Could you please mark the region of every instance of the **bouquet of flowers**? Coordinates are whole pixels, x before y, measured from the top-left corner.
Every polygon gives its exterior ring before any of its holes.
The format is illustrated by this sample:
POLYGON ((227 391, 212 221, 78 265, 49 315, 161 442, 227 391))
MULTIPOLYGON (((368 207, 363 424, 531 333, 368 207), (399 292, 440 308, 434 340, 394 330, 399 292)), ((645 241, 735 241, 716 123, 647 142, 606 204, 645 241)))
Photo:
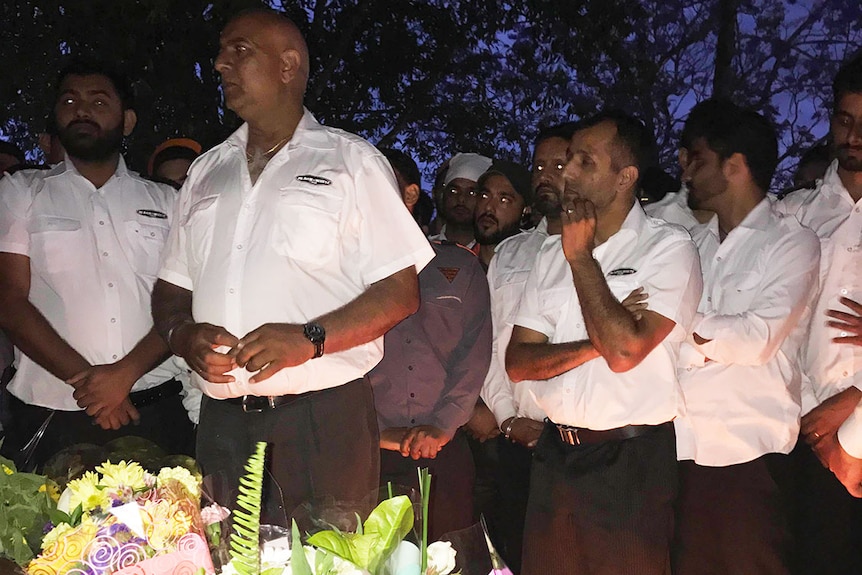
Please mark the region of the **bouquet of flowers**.
POLYGON ((437 542, 427 546, 427 512, 431 478, 426 469, 420 472, 420 489, 423 521, 418 546, 404 539, 414 528, 414 503, 406 496, 391 496, 379 504, 363 522, 357 517, 355 531, 347 532, 334 528, 316 532, 307 537, 305 545, 295 520, 291 530, 267 541, 261 537, 260 502, 266 444, 259 442, 246 467, 247 474, 241 480, 231 539, 231 560, 222 571, 222 575, 449 575, 455 568, 455 551, 449 542, 437 542))
POLYGON ((156 474, 148 473, 139 463, 122 461, 115 464, 108 461, 68 483, 52 516, 52 527, 43 538, 41 554, 27 564, 27 572, 32 575, 136 573, 191 573, 203 568, 205 573, 214 573, 206 542, 203 538, 204 528, 200 514, 200 478, 183 467, 164 467, 156 474))

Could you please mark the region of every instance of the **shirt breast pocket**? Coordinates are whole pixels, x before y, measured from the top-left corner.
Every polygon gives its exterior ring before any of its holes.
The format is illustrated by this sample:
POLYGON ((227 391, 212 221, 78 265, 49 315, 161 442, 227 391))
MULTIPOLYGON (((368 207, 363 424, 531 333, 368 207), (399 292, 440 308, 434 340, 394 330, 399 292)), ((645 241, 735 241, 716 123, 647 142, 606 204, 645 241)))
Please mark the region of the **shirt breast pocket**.
POLYGON ((762 274, 752 271, 744 271, 728 274, 721 283, 720 302, 717 311, 723 314, 735 314, 747 311, 760 291, 760 282, 762 274))
POLYGON ((183 227, 186 238, 186 247, 189 264, 192 268, 202 266, 208 257, 212 244, 218 201, 218 195, 203 197, 192 205, 183 223, 183 227))
POLYGON ((163 223, 155 223, 162 220, 144 221, 138 219, 125 222, 126 231, 129 241, 131 253, 131 260, 136 270, 143 275, 153 277, 158 274, 161 255, 163 251, 169 231, 166 219, 163 223))
POLYGON ((282 189, 275 213, 275 221, 272 231, 272 246, 278 254, 314 267, 322 267, 333 258, 339 244, 339 216, 342 199, 336 196, 300 187, 290 187, 282 189))
POLYGON ((37 216, 31 222, 29 228, 31 241, 30 252, 30 261, 34 271, 45 277, 61 272, 73 271, 80 272, 82 263, 88 261, 86 235, 79 220, 71 218, 55 216, 37 216))
POLYGON ((640 285, 634 275, 626 276, 611 277, 607 279, 607 283, 608 287, 616 299, 621 302, 631 294, 631 292, 641 286, 640 285))

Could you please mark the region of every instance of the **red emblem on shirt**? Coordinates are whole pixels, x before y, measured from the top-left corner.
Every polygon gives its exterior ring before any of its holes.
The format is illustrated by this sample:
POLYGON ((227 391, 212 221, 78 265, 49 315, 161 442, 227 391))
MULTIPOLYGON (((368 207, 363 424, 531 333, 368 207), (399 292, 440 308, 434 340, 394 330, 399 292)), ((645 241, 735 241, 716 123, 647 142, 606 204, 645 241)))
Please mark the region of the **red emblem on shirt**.
POLYGON ((461 268, 449 267, 438 267, 438 269, 446 278, 450 284, 452 283, 458 274, 461 268))

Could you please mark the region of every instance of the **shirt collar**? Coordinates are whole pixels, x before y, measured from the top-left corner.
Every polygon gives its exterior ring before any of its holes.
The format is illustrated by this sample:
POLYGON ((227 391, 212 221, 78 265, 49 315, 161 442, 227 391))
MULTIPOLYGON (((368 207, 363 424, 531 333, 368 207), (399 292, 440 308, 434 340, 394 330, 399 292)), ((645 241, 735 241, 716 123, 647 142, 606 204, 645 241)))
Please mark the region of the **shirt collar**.
POLYGON ((605 242, 594 249, 594 256, 598 258, 604 252, 626 244, 630 242, 636 242, 643 231, 644 227, 648 222, 647 217, 642 207, 638 201, 635 201, 619 230, 615 233, 605 242))
POLYGON ((842 198, 851 205, 856 205, 850 194, 843 184, 838 173, 838 160, 836 159, 831 163, 819 185, 818 194, 823 195, 829 195, 842 198))
MULTIPOLYGON (((334 148, 327 134, 327 129, 318 122, 307 108, 303 107, 303 114, 298 123, 293 135, 285 148, 292 149, 302 146, 323 150, 334 148)), ((226 139, 225 144, 244 152, 248 142, 248 123, 243 123, 237 130, 226 139)))
MULTIPOLYGON (((60 176, 64 174, 76 175, 83 177, 78 170, 68 155, 68 153, 66 153, 63 161, 52 168, 52 176, 60 176)), ((114 173, 111 178, 129 176, 129 171, 121 153, 118 159, 118 163, 114 173)))

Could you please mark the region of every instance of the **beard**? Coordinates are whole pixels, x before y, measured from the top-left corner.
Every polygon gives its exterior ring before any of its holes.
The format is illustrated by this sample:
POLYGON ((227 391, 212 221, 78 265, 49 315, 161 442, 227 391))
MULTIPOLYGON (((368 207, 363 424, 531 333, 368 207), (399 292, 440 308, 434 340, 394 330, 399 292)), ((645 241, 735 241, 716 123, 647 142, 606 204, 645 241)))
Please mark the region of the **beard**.
POLYGON ((533 208, 539 213, 544 216, 555 217, 559 215, 562 209, 561 202, 561 194, 556 190, 550 186, 545 184, 541 184, 534 190, 534 199, 533 208))
MULTIPOLYGON (((862 158, 850 155, 851 146, 848 144, 843 144, 841 145, 835 146, 834 151, 835 157, 837 158, 840 168, 846 171, 853 172, 862 172, 862 158)), ((855 148, 858 153, 862 153, 862 150, 855 148)))
POLYGON ((499 221, 497 221, 497 227, 486 230, 480 229, 478 225, 474 224, 474 235, 476 240, 479 245, 496 245, 507 238, 520 232, 520 221, 515 221, 505 226, 500 225, 499 221))
POLYGON ((124 135, 122 121, 113 129, 102 130, 95 122, 87 120, 77 120, 71 122, 63 128, 58 128, 58 135, 60 140, 70 157, 74 157, 87 162, 96 162, 106 160, 116 153, 120 151, 124 135), (96 132, 84 133, 75 130, 75 125, 88 124, 97 128, 96 132))

